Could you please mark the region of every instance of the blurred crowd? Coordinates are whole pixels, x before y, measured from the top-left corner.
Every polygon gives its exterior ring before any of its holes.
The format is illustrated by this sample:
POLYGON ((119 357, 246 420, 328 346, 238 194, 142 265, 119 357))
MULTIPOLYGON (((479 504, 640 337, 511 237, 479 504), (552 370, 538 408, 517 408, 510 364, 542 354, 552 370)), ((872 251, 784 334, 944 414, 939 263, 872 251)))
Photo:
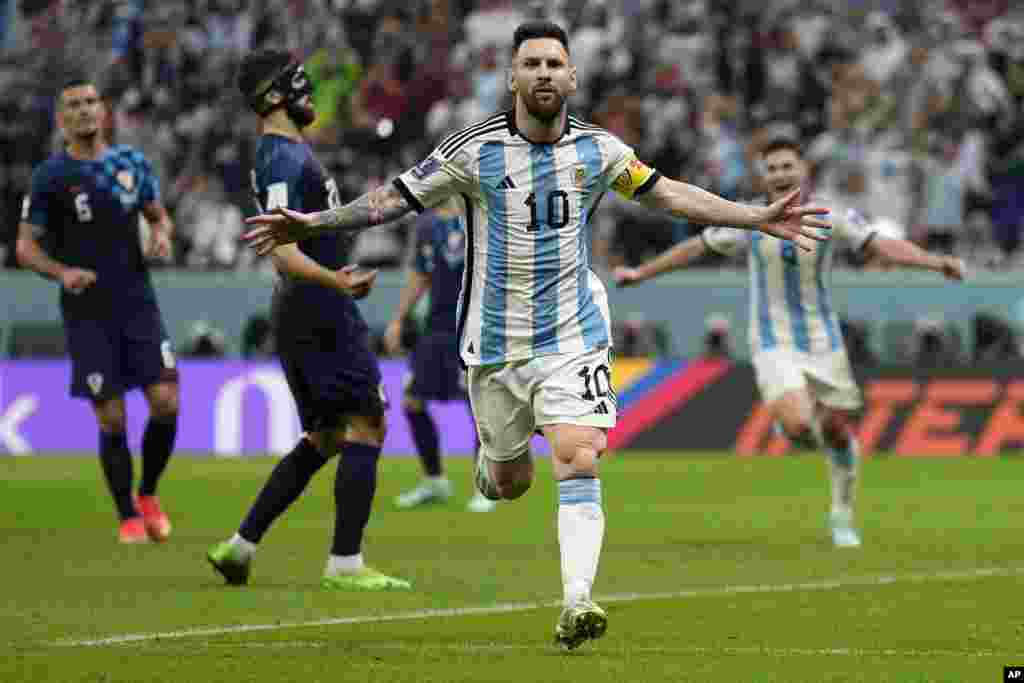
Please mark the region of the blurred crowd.
MULTIPOLYGON (((569 29, 581 87, 571 106, 581 115, 613 131, 661 171, 739 200, 759 194, 754 149, 769 136, 785 133, 801 139, 813 164, 816 186, 865 214, 881 231, 964 256, 979 266, 1012 267, 1023 257, 1024 196, 1024 12, 1009 0, 571 0, 532 3, 491 0, 6 0, 0 63, 0 215, 7 262, 31 168, 61 143, 52 123, 54 96, 64 74, 83 67, 97 76, 110 105, 114 139, 140 148, 154 164, 178 229, 175 265, 203 269, 267 268, 239 244, 244 215, 252 212, 248 176, 256 126, 233 85, 240 55, 268 45, 293 50, 316 82, 319 117, 310 138, 348 201, 415 163, 447 132, 509 105, 504 78, 513 26, 528 18, 551 18, 569 29)), ((595 254, 603 265, 633 264, 700 229, 608 197, 595 227, 595 254)), ((351 257, 367 265, 401 266, 408 232, 401 225, 362 233, 351 257)))

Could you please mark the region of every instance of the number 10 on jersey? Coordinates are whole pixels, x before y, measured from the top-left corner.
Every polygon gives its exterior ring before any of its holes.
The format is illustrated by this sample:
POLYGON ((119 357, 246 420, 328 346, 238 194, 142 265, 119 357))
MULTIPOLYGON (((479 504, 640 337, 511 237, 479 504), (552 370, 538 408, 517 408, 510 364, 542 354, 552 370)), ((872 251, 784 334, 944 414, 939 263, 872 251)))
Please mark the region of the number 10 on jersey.
POLYGON ((546 207, 539 207, 535 192, 531 192, 524 203, 530 207, 531 219, 527 230, 531 232, 538 231, 542 225, 546 225, 555 230, 562 228, 569 222, 570 214, 569 194, 563 190, 552 190, 541 204, 546 203, 546 207), (542 221, 542 215, 546 220, 542 221))

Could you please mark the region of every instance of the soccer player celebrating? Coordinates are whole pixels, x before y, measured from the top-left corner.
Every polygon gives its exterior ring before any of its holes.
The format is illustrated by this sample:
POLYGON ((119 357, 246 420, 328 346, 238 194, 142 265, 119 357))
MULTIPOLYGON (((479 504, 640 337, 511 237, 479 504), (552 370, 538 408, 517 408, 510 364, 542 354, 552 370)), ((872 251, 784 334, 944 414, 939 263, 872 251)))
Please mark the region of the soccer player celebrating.
MULTIPOLYGON (((419 217, 414 253, 407 283, 402 291, 398 308, 386 331, 385 343, 390 353, 398 353, 402 348, 403 324, 410 311, 429 289, 430 307, 425 334, 419 338, 411 355, 411 373, 407 382, 403 405, 426 477, 420 484, 396 498, 397 507, 407 509, 446 499, 452 494, 450 484, 443 474, 438 433, 434 420, 426 409, 426 401, 467 400, 465 374, 460 364, 456 331, 458 295, 463 275, 465 254, 465 226, 457 202, 451 201, 427 212, 419 217)), ((471 511, 484 512, 492 510, 496 504, 477 491, 466 507, 471 511)))
MULTIPOLYGON (((636 284, 668 271, 685 267, 710 252, 728 255, 747 250, 751 284, 749 336, 759 392, 788 438, 801 445, 827 450, 830 464, 832 501, 829 523, 834 544, 838 547, 858 547, 862 541, 852 522, 858 451, 852 428, 852 412, 861 407, 861 394, 853 378, 826 282, 829 278, 834 249, 831 241, 820 243, 814 251, 800 251, 788 240, 726 227, 713 227, 687 240, 637 268, 616 268, 614 278, 621 287, 636 284)), ((893 264, 938 271, 951 280, 963 280, 965 268, 960 259, 930 254, 903 240, 882 237, 869 230, 862 216, 852 209, 836 210, 831 220, 835 234, 859 250, 893 264)), ((785 138, 769 142, 761 152, 762 169, 771 202, 805 185, 809 171, 798 144, 785 138)))
POLYGON ((176 435, 179 398, 175 361, 147 269, 146 258, 169 258, 173 225, 160 199, 159 183, 144 155, 125 145, 110 145, 102 134, 104 110, 94 82, 83 77, 66 82, 58 97, 57 118, 66 146, 34 170, 29 197, 25 198, 16 249, 19 264, 61 283, 60 304, 72 367, 71 396, 91 400, 98 424, 101 465, 120 518, 119 542, 166 541, 172 527, 156 495, 157 485, 171 455, 176 435), (133 467, 126 435, 124 392, 141 386, 151 413, 142 440, 142 476, 136 497, 132 495, 133 467), (139 235, 139 212, 149 223, 151 233, 143 250, 139 235))
POLYGON ((514 95, 514 107, 450 135, 424 161, 392 182, 338 209, 307 214, 285 210, 248 219, 256 228, 247 234, 257 252, 328 231, 353 231, 391 221, 414 209, 434 206, 455 195, 464 203, 467 223, 466 262, 457 327, 459 351, 468 369, 469 393, 481 443, 476 473, 478 489, 491 499, 516 499, 531 487, 534 470, 528 443, 537 428, 551 444, 553 472, 559 489, 558 527, 565 606, 555 628, 556 641, 567 650, 604 635, 608 616, 590 597, 605 529, 598 461, 616 417, 615 395, 610 385, 610 320, 605 289, 589 267, 588 222, 606 190, 704 223, 726 223, 763 230, 786 239, 816 240, 827 223, 811 216, 824 210, 792 206, 795 192, 766 207, 739 205, 685 183, 667 179, 638 160, 631 149, 610 133, 568 114, 566 100, 576 90, 577 78, 563 29, 548 22, 535 22, 516 28, 508 87, 514 95))
MULTIPOLYGON (((230 585, 247 583, 255 549, 270 526, 304 490, 315 473, 340 451, 334 489, 336 509, 335 533, 321 586, 330 589, 355 590, 410 589, 410 583, 364 566, 361 546, 376 488, 378 460, 385 435, 385 403, 378 364, 369 346, 368 329, 353 299, 365 298, 374 284, 376 273, 341 264, 345 236, 325 235, 274 248, 271 257, 281 276, 274 298, 273 315, 279 356, 305 432, 294 449, 278 462, 234 537, 213 547, 208 553, 208 560, 230 585)), ((300 64, 283 51, 267 50, 246 55, 240 67, 238 84, 250 107, 260 116, 261 130, 252 178, 257 204, 265 210, 321 211, 339 206, 337 186, 315 158, 302 132, 317 116, 311 98, 313 87, 300 64)))

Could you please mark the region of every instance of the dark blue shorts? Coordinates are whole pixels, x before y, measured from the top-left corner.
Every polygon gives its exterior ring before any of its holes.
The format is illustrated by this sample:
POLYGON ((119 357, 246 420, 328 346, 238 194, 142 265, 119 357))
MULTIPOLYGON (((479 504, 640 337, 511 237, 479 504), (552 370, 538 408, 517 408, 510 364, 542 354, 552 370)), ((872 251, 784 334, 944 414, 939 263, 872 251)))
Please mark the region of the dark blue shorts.
POLYGON ((424 401, 442 401, 465 400, 467 396, 465 373, 460 363, 457 334, 446 333, 429 333, 419 339, 410 356, 411 374, 406 383, 406 392, 408 396, 424 401))
POLYGON ((343 416, 383 417, 387 405, 378 364, 369 346, 368 336, 362 333, 354 339, 346 335, 344 329, 328 329, 301 330, 280 330, 277 339, 279 358, 287 381, 296 403, 303 430, 308 433, 336 427, 343 416))
POLYGON ((133 388, 144 388, 160 382, 177 381, 178 377, 174 355, 158 309, 154 304, 124 311, 120 317, 65 317, 65 331, 71 363, 71 381, 70 392, 73 397, 86 398, 96 401, 114 398, 133 388))

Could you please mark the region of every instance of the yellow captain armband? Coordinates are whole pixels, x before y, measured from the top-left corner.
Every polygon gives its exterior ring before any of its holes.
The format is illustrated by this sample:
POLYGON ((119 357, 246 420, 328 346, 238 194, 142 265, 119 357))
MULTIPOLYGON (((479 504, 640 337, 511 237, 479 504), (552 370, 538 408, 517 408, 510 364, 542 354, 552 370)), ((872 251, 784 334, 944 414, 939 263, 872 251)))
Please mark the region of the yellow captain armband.
POLYGON ((632 199, 650 189, 660 176, 658 172, 634 157, 612 183, 611 188, 626 199, 632 199))

